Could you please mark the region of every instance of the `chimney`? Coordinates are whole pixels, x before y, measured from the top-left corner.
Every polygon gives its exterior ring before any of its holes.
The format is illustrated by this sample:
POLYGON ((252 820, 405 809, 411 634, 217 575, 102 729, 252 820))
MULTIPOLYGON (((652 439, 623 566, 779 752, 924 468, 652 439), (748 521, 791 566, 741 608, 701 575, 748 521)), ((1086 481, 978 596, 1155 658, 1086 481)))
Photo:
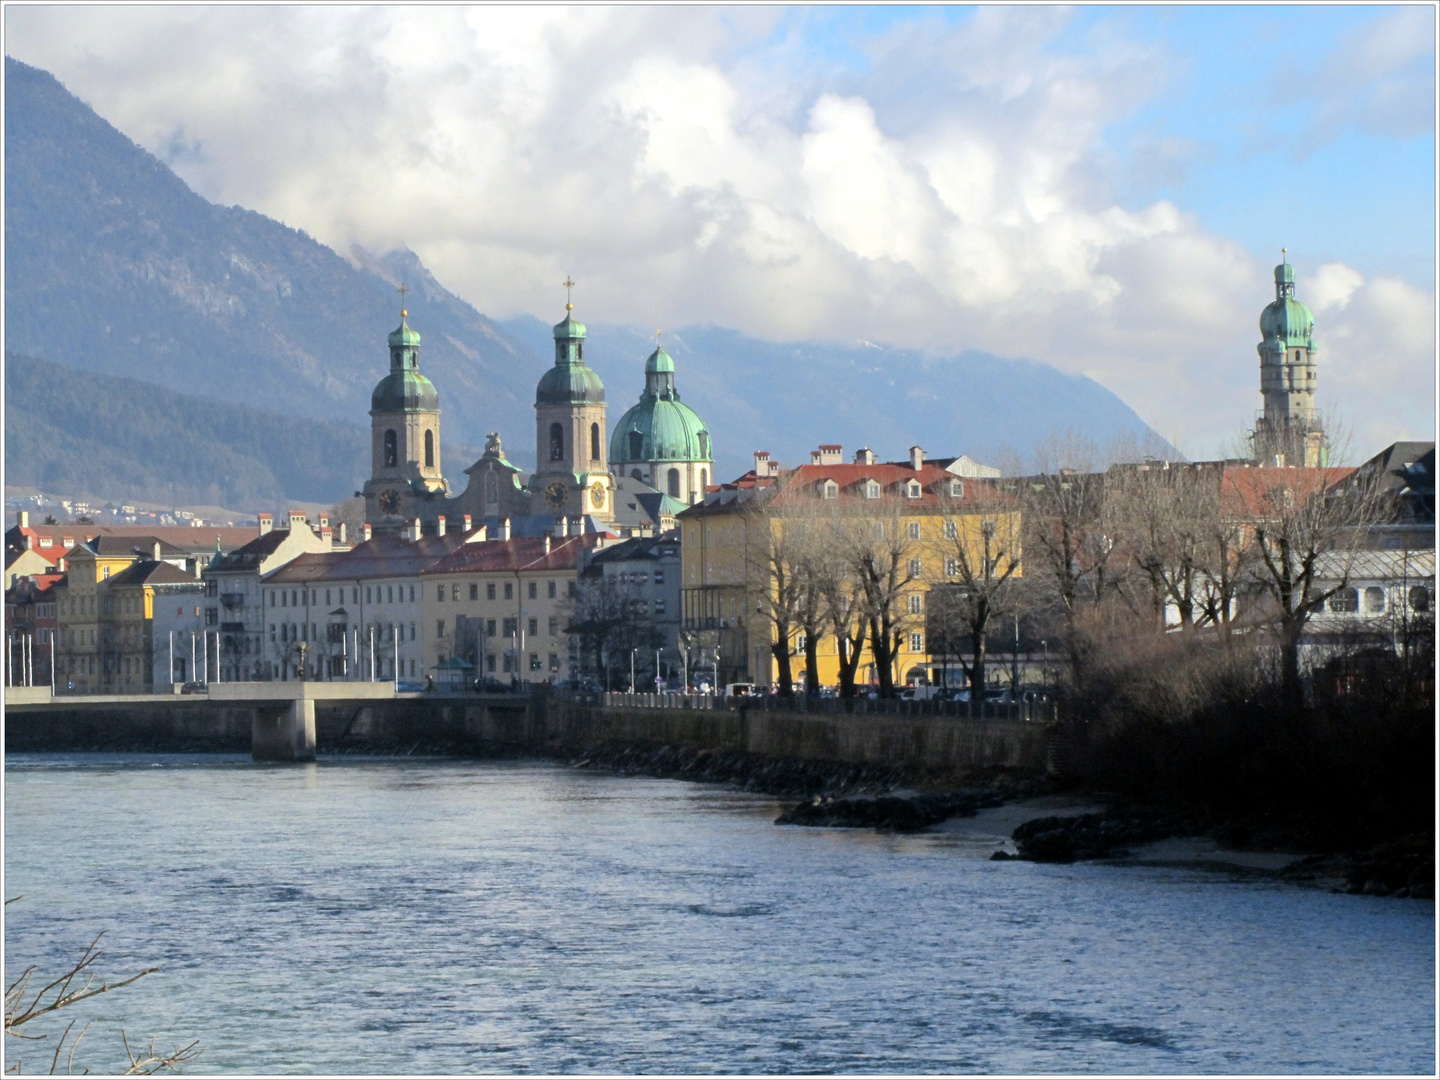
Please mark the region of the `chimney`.
POLYGON ((843 460, 842 447, 837 444, 822 444, 819 448, 819 464, 826 465, 841 464, 843 460))
POLYGON ((259 535, 264 536, 272 530, 273 526, 273 515, 266 512, 262 512, 258 514, 259 528, 259 535))
POLYGON ((810 456, 812 465, 817 465, 821 464, 822 458, 822 452, 818 449, 811 452, 810 456))
POLYGON ((561 538, 568 536, 569 530, 569 526, 568 519, 562 516, 556 518, 553 528, 554 537, 561 538))
POLYGON ((548 556, 551 550, 551 538, 550 534, 543 534, 543 553, 548 556))
POLYGON ((584 520, 583 516, 576 516, 570 520, 570 534, 578 536, 583 534, 585 530, 584 525, 584 520))
POLYGON ((19 519, 18 523, 21 528, 29 528, 29 512, 23 510, 19 512, 19 519))
POLYGON ((363 524, 362 528, 363 530, 363 541, 367 542, 372 539, 372 526, 369 522, 363 524))
POLYGON ((923 465, 923 451, 921 447, 917 446, 911 446, 909 450, 910 467, 917 472, 920 471, 923 465))
POLYGON ((874 465, 874 452, 868 448, 862 448, 855 453, 854 464, 861 465, 874 465))
POLYGON ((507 517, 502 520, 497 531, 497 539, 501 541, 509 541, 511 532, 511 519, 507 517))
POLYGON ((346 545, 347 529, 347 525, 343 521, 338 523, 336 537, 339 544, 346 545))
POLYGON ((34 548, 34 536, 27 532, 23 534, 24 543, 27 550, 34 548))
POLYGON ((467 514, 463 516, 463 533, 467 535, 472 531, 472 515, 467 514))
POLYGON ((331 528, 327 525, 323 525, 320 530, 320 536, 323 543, 328 547, 333 545, 333 534, 331 528))
POLYGON ((306 516, 302 510, 292 509, 288 511, 289 528, 293 530, 300 524, 306 524, 306 516))
POLYGON ((413 543, 419 541, 422 535, 422 523, 418 516, 414 518, 407 531, 409 540, 413 543))
POLYGON ((774 476, 778 470, 778 464, 771 461, 769 451, 754 451, 754 471, 757 477, 774 476))
POLYGON ((329 517, 328 513, 321 513, 319 516, 319 525, 322 530, 329 527, 329 517))
POLYGON ((157 563, 161 561, 161 543, 157 538, 152 545, 152 553, 153 561, 157 562, 157 563))
POLYGON ((437 536, 442 537, 446 535, 446 518, 443 514, 437 517, 437 536))

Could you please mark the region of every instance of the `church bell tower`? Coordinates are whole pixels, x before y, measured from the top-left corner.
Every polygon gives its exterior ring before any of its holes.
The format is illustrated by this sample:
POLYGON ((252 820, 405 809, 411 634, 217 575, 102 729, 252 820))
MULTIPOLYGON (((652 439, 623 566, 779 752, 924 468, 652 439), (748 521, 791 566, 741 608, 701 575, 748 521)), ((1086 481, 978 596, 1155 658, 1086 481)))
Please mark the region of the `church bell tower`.
POLYGON ((1251 439, 1256 462, 1263 466, 1318 466, 1324 464, 1324 436, 1314 408, 1317 346, 1313 337, 1313 317, 1309 309, 1295 298, 1295 268, 1284 258, 1274 271, 1276 298, 1263 310, 1260 321, 1262 341, 1257 347, 1260 360, 1261 388, 1264 408, 1251 439))
POLYGON ((574 319, 567 292, 574 284, 567 278, 566 318, 554 326, 555 363, 538 382, 536 396, 537 468, 529 486, 541 501, 545 512, 560 516, 591 515, 604 521, 613 520, 613 482, 606 459, 607 435, 605 393, 601 379, 584 361, 585 326, 574 319))

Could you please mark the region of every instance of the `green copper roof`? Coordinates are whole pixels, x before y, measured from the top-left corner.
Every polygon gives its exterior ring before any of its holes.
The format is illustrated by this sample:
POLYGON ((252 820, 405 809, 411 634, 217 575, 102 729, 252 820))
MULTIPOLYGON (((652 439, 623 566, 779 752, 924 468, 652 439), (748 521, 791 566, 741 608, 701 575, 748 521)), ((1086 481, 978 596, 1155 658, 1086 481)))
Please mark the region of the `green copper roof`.
POLYGON ((673 359, 659 347, 647 358, 645 369, 647 374, 652 374, 666 372, 673 373, 675 369, 673 359))
POLYGON ((402 312, 402 320, 400 326, 389 334, 388 338, 389 344, 392 348, 411 347, 418 347, 422 337, 409 327, 405 318, 407 312, 402 312))
POLYGON ((1264 341, 1261 346, 1262 352, 1267 345, 1272 349, 1295 346, 1313 348, 1313 315, 1305 305, 1294 298, 1295 278, 1294 266, 1285 262, 1275 267, 1276 299, 1263 310, 1259 325, 1264 341))
POLYGON ((585 325, 574 320, 567 304, 567 315, 561 322, 556 324, 553 329, 553 335, 556 340, 579 338, 584 338, 586 333, 585 325))
POLYGON ((537 385, 536 404, 580 404, 605 402, 605 394, 602 381, 594 371, 582 363, 558 364, 547 371, 537 385))
POLYGON ((372 413, 382 413, 439 410, 438 392, 430 381, 413 368, 399 371, 393 371, 379 382, 372 393, 372 413))
POLYGON ((713 461, 709 433, 696 413, 677 399, 643 398, 623 415, 613 431, 610 461, 613 466, 659 461, 713 461))

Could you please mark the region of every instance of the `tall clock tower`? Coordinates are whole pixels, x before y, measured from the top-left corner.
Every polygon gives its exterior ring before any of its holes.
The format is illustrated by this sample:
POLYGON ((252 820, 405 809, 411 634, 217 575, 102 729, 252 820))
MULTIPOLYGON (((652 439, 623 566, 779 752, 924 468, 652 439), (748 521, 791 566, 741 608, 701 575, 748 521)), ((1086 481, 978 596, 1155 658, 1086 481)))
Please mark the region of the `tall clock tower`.
POLYGON ((421 336, 406 324, 407 311, 402 310, 400 326, 389 334, 390 370, 372 392, 372 473, 363 490, 367 520, 377 531, 398 530, 418 516, 428 525, 442 511, 432 508, 449 493, 440 466, 440 412, 438 394, 433 384, 417 368, 421 336))
POLYGON ((564 516, 591 515, 605 521, 613 519, 614 485, 606 459, 607 440, 605 395, 602 380, 584 363, 585 326, 572 318, 573 305, 567 301, 565 319, 554 327, 555 362, 538 383, 535 403, 537 430, 537 469, 529 485, 546 512, 564 516))

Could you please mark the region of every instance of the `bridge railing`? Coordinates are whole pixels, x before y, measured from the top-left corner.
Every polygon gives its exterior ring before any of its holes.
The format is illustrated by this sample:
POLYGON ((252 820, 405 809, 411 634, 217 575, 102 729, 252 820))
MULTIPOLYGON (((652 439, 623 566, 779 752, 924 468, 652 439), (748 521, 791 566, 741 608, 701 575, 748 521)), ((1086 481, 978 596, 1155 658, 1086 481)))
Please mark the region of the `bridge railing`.
POLYGON ((700 694, 665 693, 607 693, 592 695, 593 701, 586 702, 614 707, 745 710, 828 715, 863 715, 929 717, 959 719, 1006 720, 1047 724, 1056 718, 1056 703, 1052 700, 967 702, 963 701, 910 701, 897 699, 841 698, 807 698, 803 693, 790 696, 770 695, 728 697, 700 694))

